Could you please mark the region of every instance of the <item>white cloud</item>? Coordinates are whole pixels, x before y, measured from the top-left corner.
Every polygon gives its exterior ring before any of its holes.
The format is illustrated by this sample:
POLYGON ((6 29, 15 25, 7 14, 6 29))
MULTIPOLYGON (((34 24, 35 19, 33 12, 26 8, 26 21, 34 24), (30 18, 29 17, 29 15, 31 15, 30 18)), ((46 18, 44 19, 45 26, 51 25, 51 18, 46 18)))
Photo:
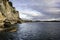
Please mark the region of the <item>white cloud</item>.
POLYGON ((33 20, 31 19, 36 20, 33 18, 41 17, 45 16, 40 12, 30 9, 23 9, 25 10, 20 10, 20 18, 25 19, 26 19, 33 20))
POLYGON ((60 1, 60 0, 45 0, 45 6, 43 10, 48 13, 53 14, 60 14, 59 11, 60 13, 60 7, 59 9, 60 5, 59 7, 60 3, 59 5, 60 1))
POLYGON ((46 7, 45 12, 47 12, 51 14, 60 14, 59 11, 60 13, 60 9, 56 8, 47 8, 46 7))
POLYGON ((42 16, 44 15, 40 12, 30 9, 27 9, 19 11, 23 14, 27 14, 33 16, 42 16))
POLYGON ((28 19, 29 20, 33 18, 24 14, 21 13, 19 14, 20 18, 24 19, 28 19))
POLYGON ((56 2, 56 0, 44 0, 45 4, 47 4, 49 6, 54 6, 56 2))
POLYGON ((20 15, 21 18, 25 19, 29 19, 38 20, 36 19, 43 20, 52 20, 59 19, 60 20, 59 16, 60 18, 59 14, 60 16, 60 0, 18 0, 20 1, 14 0, 15 1, 11 0, 16 8, 17 10, 21 12, 20 15))

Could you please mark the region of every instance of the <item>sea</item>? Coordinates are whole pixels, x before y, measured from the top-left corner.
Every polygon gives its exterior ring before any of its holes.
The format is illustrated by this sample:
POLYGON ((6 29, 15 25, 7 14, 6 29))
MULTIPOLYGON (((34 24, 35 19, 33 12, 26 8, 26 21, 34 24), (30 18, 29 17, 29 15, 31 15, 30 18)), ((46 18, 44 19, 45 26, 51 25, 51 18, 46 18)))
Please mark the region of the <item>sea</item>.
MULTIPOLYGON (((13 25, 16 26, 16 31, 14 32, 8 32, 10 31, 6 32, 8 31, 4 32, 0 32, 0 40, 60 40, 60 22, 25 22, 27 23, 15 24, 13 25)), ((13 27, 12 25, 11 27, 13 27)))

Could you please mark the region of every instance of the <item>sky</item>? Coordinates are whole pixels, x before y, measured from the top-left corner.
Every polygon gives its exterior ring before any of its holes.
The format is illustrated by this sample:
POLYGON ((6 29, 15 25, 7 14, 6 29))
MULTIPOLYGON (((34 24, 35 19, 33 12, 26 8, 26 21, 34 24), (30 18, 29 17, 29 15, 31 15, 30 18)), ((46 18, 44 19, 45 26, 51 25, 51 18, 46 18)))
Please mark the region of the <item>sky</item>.
POLYGON ((13 5, 16 9, 17 10, 19 11, 20 18, 26 20, 60 20, 60 0, 10 0, 13 4, 13 5))

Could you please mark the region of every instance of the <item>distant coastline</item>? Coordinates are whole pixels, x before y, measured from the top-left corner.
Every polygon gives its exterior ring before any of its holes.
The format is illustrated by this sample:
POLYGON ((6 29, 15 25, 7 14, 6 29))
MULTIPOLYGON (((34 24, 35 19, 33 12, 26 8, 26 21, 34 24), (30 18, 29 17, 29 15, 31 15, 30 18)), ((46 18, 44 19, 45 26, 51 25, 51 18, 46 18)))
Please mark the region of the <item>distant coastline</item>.
POLYGON ((46 21, 41 21, 35 20, 37 21, 27 20, 23 20, 23 22, 60 22, 60 20, 56 20, 46 21))

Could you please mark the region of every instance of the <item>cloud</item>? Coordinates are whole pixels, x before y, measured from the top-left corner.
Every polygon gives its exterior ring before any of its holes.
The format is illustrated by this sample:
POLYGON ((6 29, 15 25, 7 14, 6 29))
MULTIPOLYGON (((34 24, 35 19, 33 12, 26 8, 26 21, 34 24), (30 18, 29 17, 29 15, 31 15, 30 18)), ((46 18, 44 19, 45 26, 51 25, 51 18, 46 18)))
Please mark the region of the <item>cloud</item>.
POLYGON ((27 9, 19 11, 23 14, 25 14, 33 16, 43 16, 43 14, 42 13, 35 10, 30 9, 27 9))
POLYGON ((60 5, 59 7, 60 3, 60 0, 56 1, 58 0, 45 0, 45 6, 43 10, 44 10, 44 12, 52 14, 60 14, 59 11, 60 13, 60 5))
POLYGON ((21 10, 20 13, 20 17, 26 19, 34 19, 35 18, 44 16, 42 13, 35 10, 29 9, 24 9, 26 10, 21 10))
POLYGON ((12 1, 17 10, 20 12, 20 17, 24 19, 28 19, 39 20, 46 20, 59 19, 60 21, 60 0, 17 0, 19 1, 15 0, 9 0, 12 1))
POLYGON ((29 20, 33 18, 31 17, 30 17, 24 14, 20 14, 20 18, 27 20, 28 19, 29 20))

